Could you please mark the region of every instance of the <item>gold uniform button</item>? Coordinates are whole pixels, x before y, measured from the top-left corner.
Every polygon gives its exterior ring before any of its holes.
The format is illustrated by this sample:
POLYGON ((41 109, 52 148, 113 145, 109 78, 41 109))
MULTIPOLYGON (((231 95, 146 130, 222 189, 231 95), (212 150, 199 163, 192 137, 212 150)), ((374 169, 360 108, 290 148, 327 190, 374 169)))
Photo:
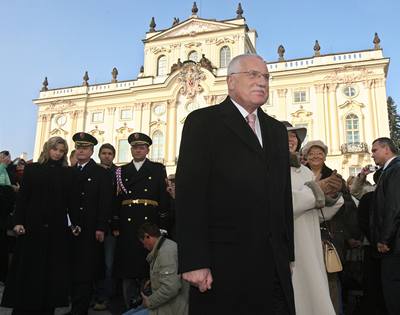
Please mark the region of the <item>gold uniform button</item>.
POLYGON ((147 178, 150 180, 153 178, 150 176, 147 178))
POLYGON ((146 220, 149 218, 146 216, 145 219, 146 220))
POLYGON ((85 208, 81 207, 80 206, 80 210, 83 210, 85 208))
POLYGON ((146 192, 149 190, 145 189, 143 190, 146 192))
POLYGON ((125 181, 128 181, 128 178, 126 178, 125 181))
POLYGON ((128 218, 128 222, 131 222, 132 219, 130 218, 128 218))
POLYGON ((128 206, 131 207, 133 205, 129 204, 128 206))
POLYGON ((83 193, 82 191, 81 195, 85 195, 84 191, 83 193))
POLYGON ((88 181, 91 181, 91 178, 88 178, 88 181))
POLYGON ((128 193, 132 193, 132 191, 128 191, 128 193))

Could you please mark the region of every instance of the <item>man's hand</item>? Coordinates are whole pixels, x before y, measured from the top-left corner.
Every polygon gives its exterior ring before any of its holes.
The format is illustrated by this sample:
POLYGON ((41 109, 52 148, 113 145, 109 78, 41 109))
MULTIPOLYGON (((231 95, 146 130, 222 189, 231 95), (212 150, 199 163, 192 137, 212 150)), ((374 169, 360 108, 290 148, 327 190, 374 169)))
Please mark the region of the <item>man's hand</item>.
POLYGON ((96 233, 96 240, 100 242, 103 242, 104 240, 104 232, 99 230, 97 230, 96 233))
POLYGON ((18 192, 20 188, 20 187, 19 183, 16 183, 16 185, 11 185, 12 188, 14 192, 18 192))
POLYGON ((386 253, 390 251, 390 248, 385 244, 381 243, 377 243, 377 248, 378 252, 382 253, 386 253))
POLYGON ((360 177, 364 178, 369 174, 373 172, 371 171, 370 168, 372 165, 368 165, 364 167, 363 167, 360 172, 360 174, 359 172, 360 177))
POLYGON ((76 236, 78 236, 80 234, 81 230, 82 229, 78 226, 71 226, 71 230, 73 235, 76 236))
POLYGON ((142 299, 142 305, 146 308, 150 307, 149 306, 149 300, 148 296, 144 295, 142 291, 141 293, 142 299))
POLYGON ((26 233, 26 231, 23 225, 15 225, 13 229, 13 230, 16 234, 16 235, 20 236, 18 235, 22 235, 26 233))
POLYGON ((200 292, 204 292, 211 289, 211 287, 213 280, 211 272, 209 268, 203 268, 205 269, 201 269, 188 272, 182 274, 182 278, 187 281, 192 285, 198 288, 200 292))

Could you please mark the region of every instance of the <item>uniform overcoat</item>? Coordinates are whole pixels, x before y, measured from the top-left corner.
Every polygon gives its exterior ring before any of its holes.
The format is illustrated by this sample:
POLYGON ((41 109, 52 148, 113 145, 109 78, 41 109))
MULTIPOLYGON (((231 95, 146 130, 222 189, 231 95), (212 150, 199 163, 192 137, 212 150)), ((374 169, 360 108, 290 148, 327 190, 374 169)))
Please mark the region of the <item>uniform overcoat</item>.
POLYGON ((146 199, 156 201, 158 206, 139 204, 121 205, 116 216, 117 222, 114 226, 118 227, 120 234, 117 240, 116 250, 115 275, 121 278, 143 278, 148 277, 148 265, 146 261, 146 257, 147 253, 137 236, 137 230, 144 222, 151 222, 159 224, 162 228, 166 219, 168 207, 168 195, 165 182, 166 174, 165 167, 161 164, 146 159, 138 172, 135 166, 132 162, 121 167, 120 186, 122 181, 123 188, 120 187, 120 192, 119 199, 122 204, 122 200, 129 200, 146 199))
POLYGON ((97 164, 92 159, 83 168, 81 171, 75 167, 74 171, 77 177, 77 184, 74 190, 74 194, 76 199, 75 203, 78 208, 78 216, 77 221, 82 230, 78 237, 73 237, 71 242, 72 252, 71 258, 72 262, 73 282, 84 282, 102 278, 104 275, 104 248, 103 243, 98 242, 95 236, 96 231, 106 231, 111 214, 113 189, 111 175, 107 170, 97 164))

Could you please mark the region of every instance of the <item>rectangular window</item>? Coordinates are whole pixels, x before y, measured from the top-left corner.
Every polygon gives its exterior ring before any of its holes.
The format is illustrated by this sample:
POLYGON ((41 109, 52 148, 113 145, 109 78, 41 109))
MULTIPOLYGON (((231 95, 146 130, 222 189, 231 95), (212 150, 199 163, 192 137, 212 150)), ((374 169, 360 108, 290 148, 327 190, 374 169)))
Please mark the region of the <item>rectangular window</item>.
POLYGON ((300 90, 302 91, 294 91, 293 94, 293 102, 296 103, 303 103, 307 101, 307 94, 305 90, 300 90))
POLYGON ((93 123, 98 123, 103 122, 103 112, 101 111, 97 112, 93 112, 92 115, 92 119, 91 119, 93 123))
POLYGON ((120 114, 120 119, 123 120, 131 120, 132 118, 132 110, 130 109, 121 109, 120 114))
POLYGON ((127 139, 122 139, 118 141, 118 162, 121 163, 126 163, 130 161, 132 159, 130 151, 130 144, 129 144, 127 139))

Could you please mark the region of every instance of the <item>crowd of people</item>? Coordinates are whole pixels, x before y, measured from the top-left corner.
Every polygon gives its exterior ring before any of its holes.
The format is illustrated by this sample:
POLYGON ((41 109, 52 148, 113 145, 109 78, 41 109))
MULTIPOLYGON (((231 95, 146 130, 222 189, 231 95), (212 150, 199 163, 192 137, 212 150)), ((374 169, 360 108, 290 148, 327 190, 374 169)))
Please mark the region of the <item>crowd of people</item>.
POLYGON ((76 148, 69 154, 67 140, 52 136, 45 144, 37 162, 12 161, 9 151, 0 151, 0 280, 5 286, 1 306, 13 308, 13 315, 37 314, 53 315, 55 308, 71 305, 71 315, 85 315, 89 309, 106 310, 113 298, 120 294, 124 302, 126 315, 237 314, 315 315, 400 314, 400 196, 397 192, 400 179, 400 160, 398 150, 391 139, 383 137, 373 141, 371 152, 376 166, 368 165, 345 181, 339 173, 325 164, 329 149, 320 139, 304 143, 308 130, 269 117, 259 108, 268 98, 269 75, 264 60, 256 55, 239 55, 229 63, 227 80, 229 96, 221 104, 194 111, 185 120, 176 174, 166 175, 165 166, 147 159, 152 140, 145 134, 136 131, 128 137, 133 161, 123 166, 114 165, 115 149, 111 143, 102 144, 98 152, 99 165, 91 158, 98 139, 82 131, 72 136, 76 148), (328 256, 334 254, 340 266, 332 272, 328 256), (373 172, 374 185, 367 181, 367 176, 373 172))

